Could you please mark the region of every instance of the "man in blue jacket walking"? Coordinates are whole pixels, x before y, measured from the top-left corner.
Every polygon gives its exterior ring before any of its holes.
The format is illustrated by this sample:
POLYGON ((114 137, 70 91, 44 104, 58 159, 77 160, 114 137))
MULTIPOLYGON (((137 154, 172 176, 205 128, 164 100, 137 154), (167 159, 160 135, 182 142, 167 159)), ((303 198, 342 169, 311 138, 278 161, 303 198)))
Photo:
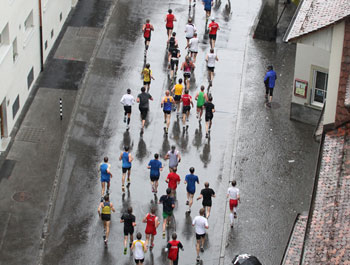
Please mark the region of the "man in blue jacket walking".
POLYGON ((268 65, 268 70, 264 78, 264 81, 266 89, 266 93, 265 97, 266 101, 266 105, 267 107, 271 107, 271 103, 273 94, 273 91, 275 86, 275 82, 277 78, 276 72, 273 70, 273 66, 271 64, 269 67, 268 65), (268 97, 269 95, 269 99, 268 97))

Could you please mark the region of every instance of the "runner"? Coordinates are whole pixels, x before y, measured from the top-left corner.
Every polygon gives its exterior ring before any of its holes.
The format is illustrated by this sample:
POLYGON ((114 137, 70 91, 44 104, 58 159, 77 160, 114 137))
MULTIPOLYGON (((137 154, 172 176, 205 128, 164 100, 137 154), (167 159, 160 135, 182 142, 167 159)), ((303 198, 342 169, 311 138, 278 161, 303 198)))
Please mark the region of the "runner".
POLYGON ((214 3, 213 0, 202 0, 203 6, 204 4, 204 9, 206 12, 206 21, 207 23, 209 16, 210 18, 211 13, 211 9, 214 3))
POLYGON ((177 234, 174 232, 172 235, 172 240, 168 242, 166 249, 165 247, 165 252, 168 252, 168 258, 170 263, 168 264, 173 265, 178 265, 179 255, 179 249, 184 250, 182 243, 180 241, 176 240, 177 238, 177 234))
POLYGON ((125 192, 125 185, 124 187, 125 181, 125 177, 127 172, 128 172, 127 181, 127 188, 129 188, 130 184, 130 179, 131 169, 133 158, 129 152, 129 147, 127 146, 124 147, 124 152, 121 153, 119 159, 121 162, 122 160, 122 192, 125 192))
POLYGON ((207 182, 204 183, 205 188, 201 190, 201 193, 197 200, 203 199, 202 201, 202 205, 205 210, 206 210, 205 215, 207 219, 209 219, 211 207, 212 205, 212 197, 214 197, 216 196, 214 190, 210 188, 209 187, 209 183, 207 182))
POLYGON ((152 187, 152 191, 153 193, 157 193, 158 186, 158 182, 160 175, 160 171, 164 170, 163 169, 162 164, 159 160, 159 156, 157 153, 154 155, 154 159, 149 161, 147 168, 150 169, 150 176, 152 187))
POLYGON ((175 106, 177 110, 177 118, 179 117, 180 113, 180 109, 181 99, 183 91, 182 79, 181 78, 178 80, 178 84, 177 84, 173 87, 172 92, 174 95, 175 106))
MULTIPOLYGON (((193 6, 194 8, 196 4, 196 0, 194 0, 193 2, 193 6)), ((191 10, 191 0, 189 0, 189 7, 191 10)))
POLYGON ((170 75, 170 79, 172 80, 174 76, 176 76, 177 75, 178 65, 179 60, 180 56, 181 56, 180 51, 178 48, 178 44, 175 44, 174 50, 173 48, 171 53, 170 68, 171 70, 170 75), (174 70, 175 71, 175 75, 174 74, 174 70))
POLYGON ((194 167, 189 168, 190 174, 186 175, 184 184, 187 184, 186 191, 187 189, 187 198, 186 205, 189 205, 189 209, 188 209, 187 213, 191 213, 191 207, 193 203, 193 198, 195 193, 196 187, 196 181, 199 185, 199 180, 198 176, 194 175, 195 170, 194 167))
POLYGON ((216 38, 217 34, 217 30, 220 30, 219 24, 215 22, 215 17, 212 17, 211 20, 212 22, 210 23, 208 27, 209 31, 209 35, 210 45, 213 50, 215 47, 216 38))
POLYGON ((172 168, 170 173, 168 175, 165 181, 168 183, 168 188, 172 189, 171 190, 171 195, 172 197, 176 197, 176 193, 177 185, 180 184, 180 177, 177 173, 176 175, 177 169, 175 166, 174 168, 172 168))
POLYGON ((100 202, 98 209, 98 212, 99 216, 103 222, 104 226, 104 232, 103 237, 105 245, 106 247, 108 242, 109 237, 110 227, 111 213, 112 211, 115 212, 115 209, 113 205, 109 200, 109 196, 107 193, 104 197, 104 202, 100 202), (102 213, 101 211, 102 208, 102 213))
POLYGON ((189 56, 186 56, 185 61, 185 63, 184 61, 181 67, 181 70, 183 70, 184 81, 186 86, 186 88, 188 91, 190 87, 190 83, 191 73, 193 70, 194 72, 195 66, 191 61, 189 56))
POLYGON ((203 111, 203 107, 205 102, 208 101, 208 97, 206 93, 204 92, 205 88, 203 85, 202 85, 199 92, 198 91, 195 97, 196 102, 197 100, 197 120, 198 118, 200 123, 202 117, 203 111))
POLYGON ((210 131, 212 124, 213 114, 215 111, 215 107, 213 103, 212 102, 213 99, 211 95, 210 95, 207 102, 204 104, 205 110, 206 134, 206 138, 209 138, 210 131))
POLYGON ((164 127, 165 134, 168 134, 168 130, 170 125, 170 122, 172 107, 173 102, 174 104, 174 100, 172 96, 170 96, 170 91, 168 90, 165 91, 165 95, 162 99, 161 104, 162 109, 163 107, 164 117, 164 123, 166 123, 166 127, 164 127))
POLYGON ((173 24, 174 21, 177 21, 175 16, 172 13, 172 9, 169 9, 165 19, 167 32, 168 39, 168 43, 170 38, 171 37, 174 25, 173 24))
POLYGON ((152 24, 150 24, 150 19, 146 19, 146 23, 143 26, 142 30, 144 34, 145 44, 145 48, 147 51, 150 43, 151 37, 151 31, 154 31, 154 28, 152 24))
POLYGON ((112 175, 110 171, 111 166, 108 162, 108 156, 104 157, 104 162, 100 163, 99 167, 101 186, 102 187, 101 194, 101 202, 103 202, 103 200, 105 193, 105 185, 107 182, 107 194, 109 194, 110 182, 110 178, 112 178, 112 175))
POLYGON ((273 91, 275 86, 275 84, 277 77, 276 73, 273 69, 273 67, 271 64, 269 67, 268 65, 268 70, 264 78, 265 88, 266 86, 266 92, 265 96, 266 104, 267 107, 271 108, 271 104, 273 95, 273 91), (269 95, 269 100, 268 98, 269 95))
MULTIPOLYGON (((177 49, 178 45, 178 42, 176 38, 176 32, 173 32, 172 35, 168 41, 168 69, 170 69, 170 65, 172 56, 173 54, 173 50, 177 49)), ((178 54, 174 52, 174 53, 176 59, 178 54)))
POLYGON ((149 109, 149 100, 153 100, 152 96, 147 92, 144 91, 146 91, 145 87, 142 87, 141 89, 141 93, 139 94, 137 98, 137 102, 139 103, 139 108, 141 116, 141 121, 142 125, 141 129, 141 133, 143 133, 144 129, 145 123, 149 109))
POLYGON ((188 131, 188 125, 186 125, 186 121, 190 120, 189 119, 189 116, 191 108, 191 106, 193 107, 194 105, 192 99, 193 98, 189 95, 189 91, 187 90, 185 90, 185 94, 183 95, 182 96, 181 100, 183 104, 183 109, 182 111, 183 115, 182 119, 183 125, 183 130, 186 131, 184 130, 188 131))
POLYGON ((236 182, 234 179, 232 182, 232 187, 228 188, 227 194, 227 198, 229 198, 229 204, 231 213, 230 214, 230 220, 231 228, 233 228, 233 224, 234 218, 237 218, 237 212, 236 214, 238 203, 240 200, 239 190, 236 186, 236 182))
POLYGON ((120 223, 124 223, 124 255, 128 254, 127 253, 127 245, 128 237, 130 234, 130 242, 129 247, 132 248, 133 237, 134 229, 135 225, 136 227, 135 216, 132 214, 133 210, 131 206, 129 206, 126 213, 123 213, 123 215, 121 217, 120 223))
POLYGON ((129 129, 130 119, 132 110, 132 106, 135 102, 135 100, 133 96, 131 94, 131 89, 127 89, 127 94, 123 95, 123 96, 120 102, 124 107, 124 123, 127 123, 127 130, 129 129))
POLYGON ((142 74, 143 78, 143 82, 144 86, 147 90, 148 93, 150 89, 151 79, 155 80, 155 79, 152 74, 152 70, 150 69, 150 65, 151 64, 147 63, 141 74, 142 74))
POLYGON ((191 38, 186 48, 189 48, 190 56, 192 59, 193 63, 197 62, 196 61, 196 59, 198 52, 199 40, 197 36, 197 35, 196 31, 193 35, 193 36, 192 40, 191 38))
POLYGON ((209 86, 212 86, 212 83, 214 76, 215 61, 218 61, 218 57, 217 56, 214 52, 214 48, 210 49, 210 53, 207 54, 206 57, 207 66, 209 78, 209 86))
POLYGON ((142 239, 142 235, 139 231, 136 236, 137 240, 133 241, 131 248, 131 249, 133 252, 135 263, 139 265, 143 265, 145 254, 147 251, 147 246, 145 245, 145 241, 141 240, 142 239))
POLYGON ((204 245, 206 233, 206 229, 209 229, 208 221, 207 220, 204 216, 205 210, 206 209, 202 208, 199 211, 199 216, 196 216, 193 221, 191 225, 195 227, 196 239, 196 244, 197 258, 197 262, 201 261, 200 260, 199 251, 204 252, 204 245))
POLYGON ((192 22, 192 18, 190 18, 189 17, 188 22, 185 27, 185 34, 187 42, 187 45, 189 45, 189 40, 193 38, 195 32, 197 31, 195 26, 192 22))
POLYGON ((175 145, 172 145, 171 148, 172 149, 168 151, 164 158, 165 160, 169 159, 169 170, 170 172, 172 168, 177 168, 178 164, 181 160, 180 152, 177 150, 176 149, 175 145))
POLYGON ((170 217, 172 216, 174 207, 175 207, 175 203, 174 198, 170 196, 171 192, 171 190, 172 189, 168 188, 166 190, 166 195, 163 195, 160 197, 159 204, 163 204, 163 223, 162 227, 163 231, 162 236, 164 240, 165 238, 165 231, 166 225, 170 223, 170 217))
POLYGON ((151 208, 151 212, 146 214, 146 215, 143 219, 143 223, 146 223, 146 231, 145 229, 146 239, 145 244, 147 247, 150 240, 150 247, 149 245, 150 250, 152 250, 154 246, 154 237, 157 233, 157 227, 160 225, 158 217, 154 214, 156 213, 156 209, 157 208, 153 207, 151 208))

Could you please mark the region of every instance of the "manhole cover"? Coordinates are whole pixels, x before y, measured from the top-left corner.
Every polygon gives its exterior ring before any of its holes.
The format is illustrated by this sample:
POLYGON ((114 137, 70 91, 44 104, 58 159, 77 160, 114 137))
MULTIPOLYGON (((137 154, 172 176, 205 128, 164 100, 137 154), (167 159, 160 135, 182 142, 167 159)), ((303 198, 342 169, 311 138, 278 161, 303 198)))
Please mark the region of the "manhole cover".
POLYGON ((12 198, 16 201, 19 202, 23 202, 28 200, 31 199, 32 196, 31 193, 24 191, 19 191, 21 192, 16 192, 13 196, 12 198))

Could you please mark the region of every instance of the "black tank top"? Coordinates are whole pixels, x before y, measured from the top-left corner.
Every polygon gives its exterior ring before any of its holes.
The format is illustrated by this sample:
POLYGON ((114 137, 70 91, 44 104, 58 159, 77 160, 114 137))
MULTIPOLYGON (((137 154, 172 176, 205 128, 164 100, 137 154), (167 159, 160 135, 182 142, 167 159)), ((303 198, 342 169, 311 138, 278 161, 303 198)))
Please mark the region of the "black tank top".
POLYGON ((171 37, 169 41, 169 48, 174 48, 175 46, 175 37, 171 37))

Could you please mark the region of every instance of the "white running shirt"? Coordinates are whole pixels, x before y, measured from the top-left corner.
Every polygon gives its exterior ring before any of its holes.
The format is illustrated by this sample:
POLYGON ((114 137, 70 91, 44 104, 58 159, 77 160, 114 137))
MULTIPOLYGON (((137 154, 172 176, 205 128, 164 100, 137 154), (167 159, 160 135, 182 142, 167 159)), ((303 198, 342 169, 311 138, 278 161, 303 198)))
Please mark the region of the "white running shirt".
POLYGON ((195 230, 196 234, 201 235, 205 234, 206 233, 206 229, 205 226, 208 226, 208 222, 206 218, 202 216, 196 216, 193 221, 192 223, 195 227, 195 230))
POLYGON ((207 66, 210 67, 215 67, 216 54, 212 53, 209 53, 208 55, 208 59, 207 66))
POLYGON ((192 38, 189 43, 189 50, 192 52, 198 52, 199 40, 198 38, 192 38))
POLYGON ((186 38, 192 38, 194 34, 194 33, 196 30, 195 26, 192 24, 187 24, 185 28, 186 38))
POLYGON ((237 200, 239 195, 239 189, 235 187, 232 187, 228 188, 227 194, 229 195, 229 199, 233 200, 237 200))
POLYGON ((120 102, 125 106, 132 106, 135 102, 135 101, 134 97, 130 94, 127 94, 123 95, 123 96, 120 102))
POLYGON ((133 250, 133 254, 135 259, 144 259, 145 255, 143 247, 145 243, 145 241, 141 240, 134 240, 133 243, 134 248, 133 250))

